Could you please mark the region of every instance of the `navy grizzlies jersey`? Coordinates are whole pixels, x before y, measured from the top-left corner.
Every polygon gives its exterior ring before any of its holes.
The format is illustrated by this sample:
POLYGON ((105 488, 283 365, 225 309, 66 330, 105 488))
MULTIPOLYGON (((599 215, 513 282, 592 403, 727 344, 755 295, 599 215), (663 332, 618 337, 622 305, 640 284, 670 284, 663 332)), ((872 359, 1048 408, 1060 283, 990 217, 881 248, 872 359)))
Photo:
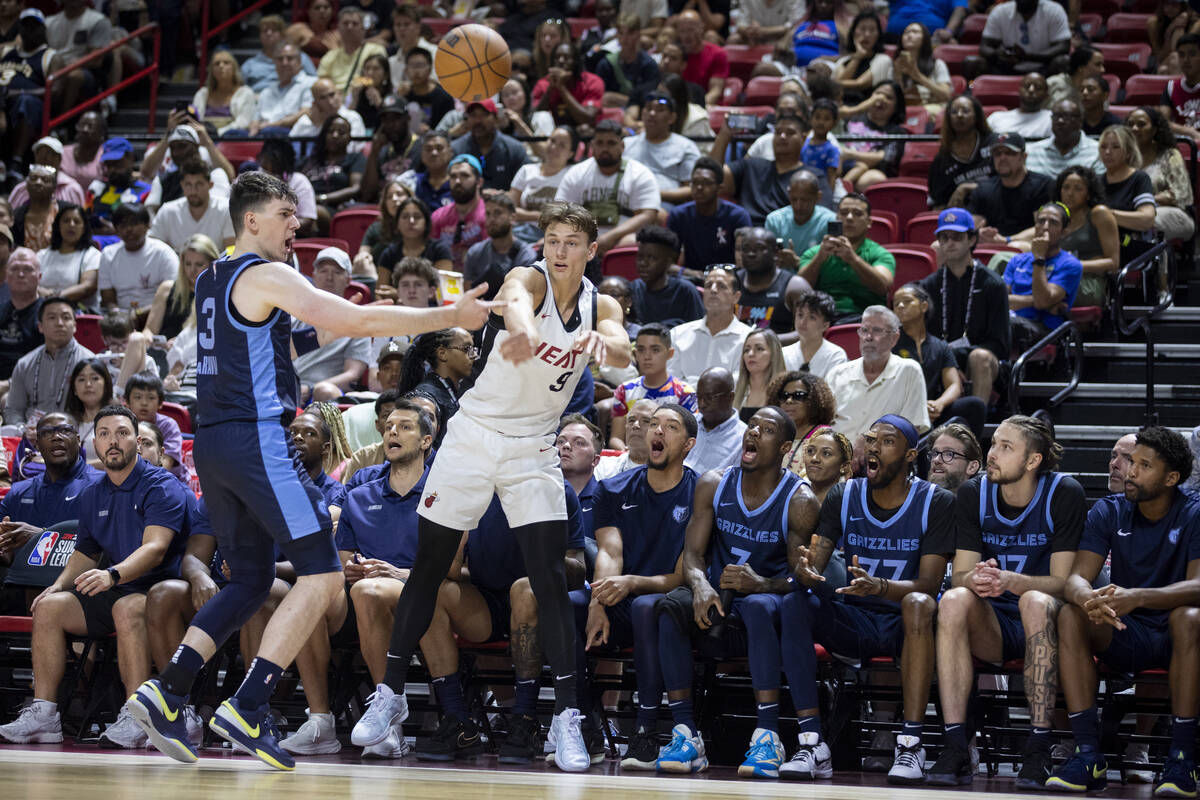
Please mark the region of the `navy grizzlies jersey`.
MULTIPOLYGON (((919 575, 920 559, 925 554, 951 553, 954 548, 953 530, 949 523, 952 518, 953 498, 949 493, 921 479, 912 478, 905 502, 885 519, 873 511, 868 495, 869 487, 865 477, 849 480, 841 489, 840 518, 841 539, 837 543, 844 553, 847 565, 857 555, 859 566, 873 576, 893 581, 915 580, 919 575), (935 498, 941 501, 935 506, 935 498)), ((898 603, 875 597, 859 597, 850 595, 845 597, 846 602, 895 609, 898 603)), ((827 530, 822 525, 821 535, 826 536, 827 530)))
POLYGON ((264 321, 252 324, 241 317, 233 306, 231 298, 234 283, 248 267, 269 262, 254 253, 235 257, 221 257, 198 277, 195 288, 197 320, 197 405, 199 426, 230 422, 287 421, 295 414, 298 385, 290 354, 291 319, 289 314, 278 308, 264 321))
POLYGON ((789 571, 787 556, 788 512, 791 500, 803 481, 793 473, 785 471, 778 485, 769 498, 754 511, 747 510, 741 494, 742 468, 732 467, 726 470, 714 496, 714 529, 712 541, 709 580, 716 587, 725 566, 731 564, 747 564, 760 576, 770 578, 785 576, 789 571))
POLYGON ((697 474, 686 466, 677 486, 658 494, 651 487, 647 478, 649 467, 642 466, 600 481, 594 497, 594 528, 616 527, 620 531, 622 547, 622 574, 648 576, 669 574, 673 572, 683 548, 686 529, 690 518, 697 474))

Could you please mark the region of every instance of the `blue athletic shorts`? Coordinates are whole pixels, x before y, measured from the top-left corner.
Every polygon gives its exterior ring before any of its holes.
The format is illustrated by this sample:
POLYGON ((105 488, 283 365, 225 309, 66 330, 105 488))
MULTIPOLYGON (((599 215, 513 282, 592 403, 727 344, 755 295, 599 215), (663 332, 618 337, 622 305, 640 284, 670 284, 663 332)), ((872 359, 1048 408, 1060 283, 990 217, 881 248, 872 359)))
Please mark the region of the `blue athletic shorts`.
POLYGON ((1002 599, 987 598, 994 612, 1001 631, 1002 641, 1002 662, 1025 658, 1026 642, 1025 634, 1017 603, 1002 599))
POLYGON ((1120 619, 1126 626, 1125 630, 1114 630, 1112 639, 1108 648, 1097 655, 1098 659, 1112 669, 1122 673, 1135 674, 1151 669, 1166 669, 1169 665, 1173 649, 1165 616, 1160 617, 1161 624, 1156 624, 1138 615, 1126 615, 1120 619))
POLYGON ((814 624, 813 635, 815 641, 834 654, 860 663, 875 657, 900 657, 904 639, 904 627, 899 608, 869 607, 863 604, 832 600, 822 600, 815 595, 811 595, 820 606, 813 613, 814 624))

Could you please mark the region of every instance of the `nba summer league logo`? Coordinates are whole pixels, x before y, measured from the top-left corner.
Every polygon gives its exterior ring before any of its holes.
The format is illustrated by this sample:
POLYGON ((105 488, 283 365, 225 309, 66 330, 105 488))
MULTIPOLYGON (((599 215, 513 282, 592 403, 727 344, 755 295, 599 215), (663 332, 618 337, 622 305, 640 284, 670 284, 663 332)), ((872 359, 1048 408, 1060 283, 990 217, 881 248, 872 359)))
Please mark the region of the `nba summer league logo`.
POLYGON ((27 560, 28 565, 34 567, 48 567, 59 568, 64 567, 75 547, 76 533, 61 533, 51 530, 47 530, 42 532, 27 560))

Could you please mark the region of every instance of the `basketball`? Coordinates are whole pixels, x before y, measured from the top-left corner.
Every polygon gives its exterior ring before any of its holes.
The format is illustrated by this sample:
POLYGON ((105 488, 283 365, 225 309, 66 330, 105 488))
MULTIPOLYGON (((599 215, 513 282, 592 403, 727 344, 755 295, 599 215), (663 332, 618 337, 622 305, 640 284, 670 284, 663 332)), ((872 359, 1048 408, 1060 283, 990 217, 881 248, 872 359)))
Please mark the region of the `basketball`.
POLYGON ((511 74, 511 55, 506 42, 494 29, 481 24, 464 24, 449 31, 439 42, 435 58, 435 68, 439 84, 454 97, 468 103, 485 99, 498 93, 511 74))

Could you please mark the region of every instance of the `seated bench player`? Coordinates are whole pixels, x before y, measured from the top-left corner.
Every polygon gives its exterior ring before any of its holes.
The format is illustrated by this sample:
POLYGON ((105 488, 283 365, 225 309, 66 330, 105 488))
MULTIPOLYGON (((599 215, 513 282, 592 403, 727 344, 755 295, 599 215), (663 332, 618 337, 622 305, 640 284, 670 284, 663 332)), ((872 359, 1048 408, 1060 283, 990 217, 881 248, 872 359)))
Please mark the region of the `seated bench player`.
POLYGON ((945 726, 945 746, 926 777, 929 784, 949 786, 972 784, 974 772, 967 746, 974 726, 968 727, 967 704, 975 679, 973 657, 996 665, 1023 657, 1026 690, 1032 730, 1015 784, 1020 789, 1041 789, 1049 776, 1051 719, 1056 693, 1040 691, 1046 682, 1038 677, 1054 667, 1055 603, 1061 597, 1084 525, 1085 491, 1073 477, 1055 471, 1063 452, 1043 420, 1019 415, 1007 418, 994 432, 984 474, 962 483, 956 494, 957 545, 952 566, 952 587, 941 596, 938 612, 937 663, 938 684, 945 726))
POLYGON ((792 420, 778 407, 766 406, 755 412, 748 424, 739 465, 723 472, 712 471, 699 478, 685 540, 682 565, 683 584, 660 600, 658 653, 674 725, 671 742, 659 753, 658 770, 684 773, 705 770, 708 764, 703 741, 695 723, 692 695, 693 674, 692 639, 695 635, 721 636, 726 656, 747 653, 757 707, 757 722, 740 776, 777 777, 785 754, 778 730, 781 665, 779 614, 784 595, 793 591, 790 577, 798 564, 793 560, 801 544, 808 541, 817 526, 820 506, 809 488, 796 475, 782 468, 783 459, 790 450, 796 432, 792 420), (722 620, 739 620, 740 625, 722 624, 722 620))
MULTIPOLYGON (((656 724, 663 691, 661 668, 656 657, 658 634, 656 604, 667 593, 680 585, 679 565, 698 475, 683 463, 695 442, 698 424, 693 414, 676 403, 655 408, 646 437, 649 453, 647 464, 601 481, 594 498, 594 519, 598 552, 591 585, 570 593, 575 612, 580 676, 588 676, 586 653, 632 647, 638 690, 636 727, 621 767, 655 771, 659 752, 656 724)), ((591 712, 598 698, 592 697, 588 680, 581 680, 580 700, 585 711, 591 712)))
POLYGON ((1196 736, 1197 678, 1200 667, 1200 500, 1179 490, 1194 468, 1188 444, 1180 434, 1163 427, 1147 427, 1139 431, 1122 493, 1103 498, 1091 507, 1058 613, 1058 658, 1060 679, 1076 744, 1075 753, 1047 779, 1046 789, 1076 792, 1100 790, 1106 786, 1107 763, 1099 745, 1100 723, 1096 702, 1097 682, 1095 658, 1115 673, 1134 674, 1151 669, 1167 669, 1173 726, 1170 746, 1154 795, 1162 797, 1196 797, 1194 749, 1196 736), (1095 590, 1091 585, 1110 556, 1111 583, 1095 590))
MULTIPOLYGON (((131 692, 151 675, 145 627, 145 593, 155 582, 175 573, 188 529, 188 511, 184 487, 170 474, 141 460, 137 452, 137 420, 126 406, 107 406, 95 416, 95 445, 104 466, 105 477, 81 490, 76 548, 58 578, 33 601, 34 701, 22 709, 17 720, 0 727, 0 740, 15 743, 62 742, 61 720, 56 701, 67 658, 66 635, 101 637, 117 634, 119 671, 126 691, 131 692), (105 556, 111 564, 106 570, 97 567, 105 556)), ((149 740, 124 710, 101 736, 101 745, 124 748, 143 748, 149 740)))
MULTIPOLYGON (((468 715, 460 677, 456 637, 479 643, 502 640, 508 635, 516 682, 511 728, 499 751, 500 763, 529 763, 543 754, 536 711, 543 660, 538 638, 537 605, 518 546, 498 497, 494 497, 477 527, 468 533, 462 559, 451 569, 451 580, 442 582, 431 626, 419 642, 443 716, 434 737, 417 742, 416 753, 420 761, 449 761, 481 753, 482 745, 477 724, 468 715)), ((573 489, 564 481, 569 530, 563 557, 569 587, 584 583, 584 528, 580 504, 573 489)), ((588 741, 600 743, 594 749, 603 759, 604 743, 598 729, 593 727, 588 741)))
POLYGON ((937 594, 956 541, 953 523, 954 495, 912 475, 919 440, 915 427, 905 418, 889 414, 876 421, 865 434, 865 476, 831 487, 822 505, 819 526, 810 546, 802 549, 798 579, 812 591, 787 594, 782 603, 782 654, 800 727, 799 746, 793 758, 779 769, 781 777, 793 779, 832 778, 832 761, 828 745, 821 740, 814 640, 836 655, 862 663, 876 656, 891 656, 901 667, 904 721, 888 776, 889 783, 910 784, 923 782, 925 755, 921 737, 935 661, 933 626, 937 594), (835 546, 844 551, 852 581, 835 591, 823 574, 835 546), (845 596, 845 602, 835 602, 835 592, 845 596))
MULTIPOLYGON (((425 456, 432 444, 432 425, 426 414, 411 402, 399 401, 386 423, 383 435, 388 474, 358 487, 344 497, 336 532, 336 542, 348 589, 334 598, 297 656, 296 665, 306 694, 308 721, 280 743, 282 748, 296 755, 333 754, 341 750, 331 711, 328 680, 332 638, 345 628, 359 631, 365 661, 371 666, 368 650, 382 662, 388 637, 372 630, 368 637, 351 614, 351 600, 356 609, 363 595, 390 594, 389 601, 392 608, 417 554, 416 506, 424 486, 426 473, 425 456)), ((364 751, 366 757, 400 757, 406 750, 399 724, 388 740, 364 751)), ((301 414, 293 424, 293 436, 297 435, 297 423, 313 415, 301 414)))

